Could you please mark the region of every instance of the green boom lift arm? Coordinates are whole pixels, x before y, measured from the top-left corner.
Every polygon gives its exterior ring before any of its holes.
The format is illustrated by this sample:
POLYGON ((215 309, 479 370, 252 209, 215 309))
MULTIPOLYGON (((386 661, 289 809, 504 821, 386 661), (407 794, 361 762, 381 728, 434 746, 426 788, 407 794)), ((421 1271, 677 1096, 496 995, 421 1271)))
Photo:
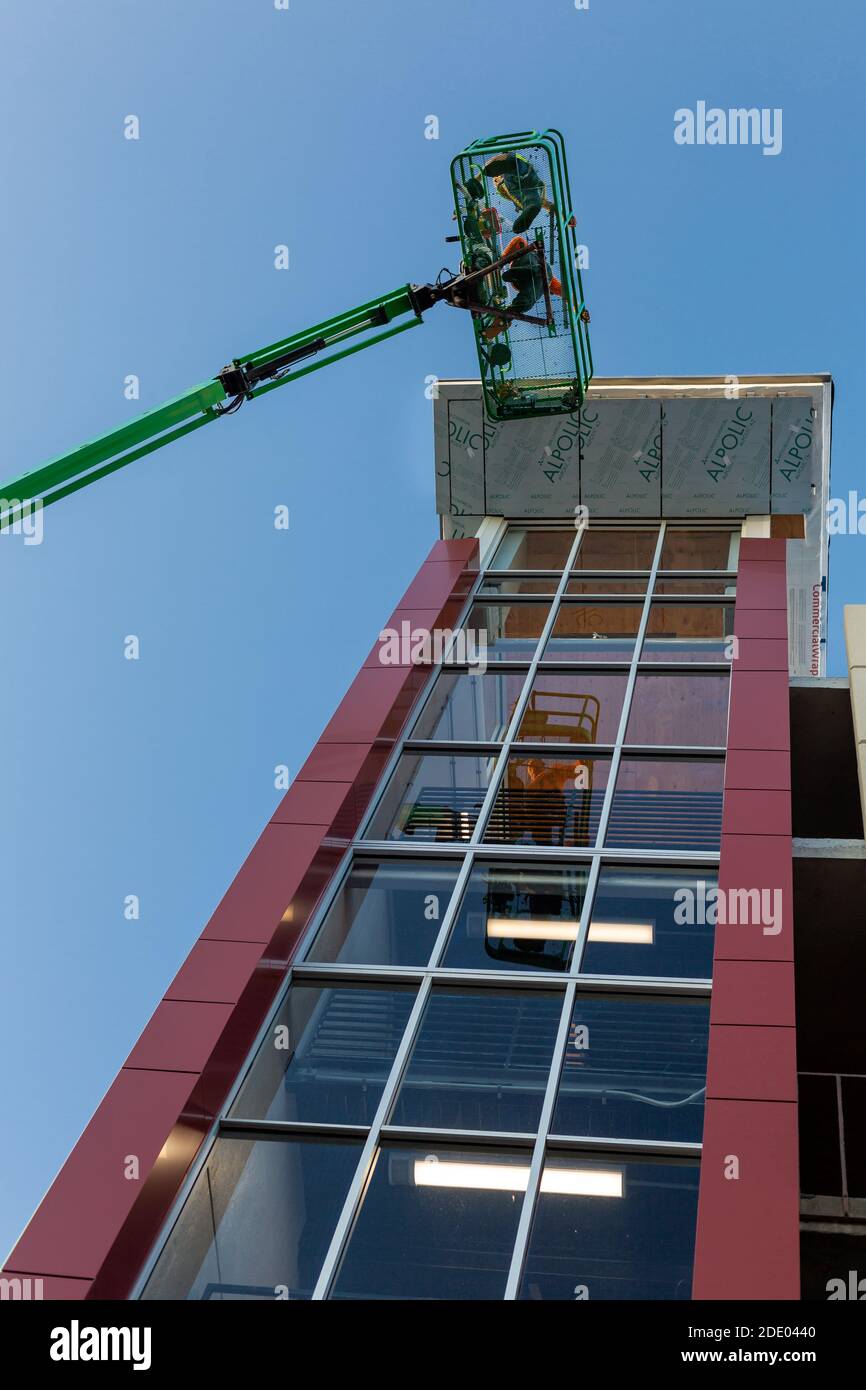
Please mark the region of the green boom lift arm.
MULTIPOLYGON (((473 315, 490 312, 472 296, 475 284, 518 255, 533 254, 530 247, 483 269, 457 274, 435 284, 408 285, 317 325, 234 360, 211 379, 189 389, 173 399, 7 483, 0 488, 0 526, 14 525, 35 502, 45 506, 73 493, 189 433, 239 409, 245 400, 252 400, 276 388, 420 324, 424 313, 440 301, 468 310, 473 315)), ((499 316, 516 319, 526 317, 500 308, 499 316)))

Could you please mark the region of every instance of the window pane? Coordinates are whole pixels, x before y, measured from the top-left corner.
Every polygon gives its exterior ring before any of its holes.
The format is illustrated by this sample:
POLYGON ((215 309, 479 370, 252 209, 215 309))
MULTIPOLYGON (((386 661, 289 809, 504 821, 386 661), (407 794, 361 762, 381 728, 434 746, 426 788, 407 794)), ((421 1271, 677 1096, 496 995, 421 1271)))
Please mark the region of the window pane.
POLYGON ((405 754, 400 760, 367 832, 368 838, 424 842, 447 841, 468 841, 481 808, 495 761, 491 758, 467 755, 405 754))
POLYGON ((480 991, 434 989, 427 1004, 390 1122, 400 1125, 477 1130, 534 1132, 537 1128, 562 1006, 562 997, 532 990, 522 994, 490 987, 480 991))
POLYGON ((570 579, 566 589, 566 595, 597 594, 645 594, 647 586, 647 577, 630 579, 618 578, 614 579, 592 576, 570 579))
POLYGON ((479 1149, 460 1151, 436 1145, 414 1148, 384 1145, 380 1151, 334 1287, 333 1298, 384 1299, 502 1300, 521 1208, 519 1194, 526 1190, 529 1168, 528 1157, 479 1149))
POLYGON ((657 538, 657 529, 628 528, 607 530, 590 526, 584 532, 573 568, 577 570, 649 570, 652 564, 657 538))
POLYGON ((541 757, 528 755, 509 759, 503 784, 494 803, 484 838, 487 842, 515 844, 589 846, 595 844, 610 764, 605 757, 541 757))
POLYGON ((478 862, 472 870, 442 963, 445 967, 463 969, 536 970, 566 972, 569 968, 577 935, 589 871, 583 865, 568 869, 549 867, 503 867, 478 862))
POLYGON ((574 529, 539 529, 511 526, 498 548, 491 568, 499 570, 513 569, 520 570, 563 570, 575 537, 574 529))
POLYGON ((145 1300, 214 1300, 310 1298, 360 1156, 361 1145, 354 1142, 320 1142, 279 1139, 245 1139, 223 1137, 217 1140, 173 1229, 142 1295, 145 1300))
POLYGON ((488 672, 484 674, 442 671, 412 732, 412 738, 486 742, 501 740, 504 736, 525 680, 525 672, 488 672))
POLYGON ((740 534, 738 530, 704 530, 676 529, 668 526, 663 544, 660 565, 660 570, 736 570, 740 534))
POLYGON ((601 995, 577 997, 552 1125, 554 1134, 619 1139, 700 1142, 702 1135, 707 1067, 709 1003, 601 995))
POLYGON ((638 674, 627 727, 626 742, 632 744, 726 746, 729 678, 727 672, 718 675, 690 674, 638 674))
POLYGON ((520 1295, 522 1299, 567 1300, 666 1300, 691 1298, 699 1172, 697 1164, 627 1160, 616 1163, 570 1155, 549 1155, 543 1173, 520 1295))
POLYGON ((713 870, 619 868, 607 865, 600 874, 581 971, 594 974, 699 979, 710 979, 712 972, 715 912, 712 905, 718 877, 713 870))
POLYGON ((731 579, 674 579, 659 575, 657 579, 654 592, 658 594, 675 596, 716 595, 734 597, 736 592, 736 581, 731 579))
POLYGON ((718 852, 720 848, 724 765, 723 760, 671 759, 667 761, 622 758, 605 843, 611 847, 624 848, 637 847, 658 849, 718 852))
POLYGON ((490 573, 478 590, 479 594, 484 596, 532 595, 555 596, 561 575, 555 574, 541 578, 510 578, 490 573))
POLYGON ((371 1124, 415 998, 415 989, 342 985, 327 988, 316 985, 294 984, 259 1050, 230 1113, 238 1118, 331 1123, 371 1124))
POLYGON ((640 656, 641 661, 719 661, 727 659, 726 641, 733 632, 734 604, 664 604, 652 603, 646 634, 640 656))
POLYGON ((487 661, 510 660, 528 660, 533 656, 550 610, 550 604, 527 602, 500 605, 485 603, 475 603, 467 616, 466 629, 471 632, 475 651, 479 657, 485 652, 487 661))
POLYGON ((544 661, 555 660, 605 662, 630 661, 642 613, 642 605, 622 603, 582 603, 569 601, 562 604, 543 654, 544 661))
POLYGON ((422 966, 427 963, 456 880, 459 865, 423 859, 402 859, 398 861, 372 862, 361 860, 354 863, 319 931, 309 955, 308 960, 363 965, 422 966))
POLYGON ((518 733, 519 740, 535 742, 614 743, 616 739, 627 682, 627 674, 615 672, 542 672, 536 677, 518 733))

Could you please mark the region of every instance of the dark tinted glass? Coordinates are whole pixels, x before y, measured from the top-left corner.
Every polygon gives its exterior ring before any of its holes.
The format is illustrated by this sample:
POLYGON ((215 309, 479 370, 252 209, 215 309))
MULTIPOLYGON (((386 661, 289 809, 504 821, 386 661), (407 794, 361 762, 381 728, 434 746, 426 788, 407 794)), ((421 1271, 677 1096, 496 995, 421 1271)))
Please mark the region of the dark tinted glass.
POLYGON ((657 538, 657 529, 640 530, 635 528, 603 529, 590 525, 584 532, 573 568, 577 570, 649 570, 652 564, 657 538))
POLYGON ((366 832, 368 838, 423 842, 464 841, 469 839, 482 806, 494 763, 494 758, 459 754, 405 754, 400 761, 366 832))
POLYGON ((640 661, 730 661, 732 650, 729 640, 733 632, 734 604, 712 604, 664 603, 652 602, 647 629, 640 655, 640 661))
POLYGON ((511 526, 497 549, 491 568, 498 570, 563 570, 576 534, 573 529, 540 529, 511 526))
POLYGON ((610 765, 607 759, 588 755, 578 756, 576 750, 571 755, 543 756, 527 755, 509 759, 503 783, 495 801, 484 838, 487 842, 552 846, 587 847, 595 844, 610 765))
POLYGON ((478 863, 472 870, 445 953, 443 964, 447 968, 551 971, 560 973, 568 970, 574 950, 587 882, 587 870, 583 865, 568 869, 549 867, 519 867, 478 863))
POLYGON ((427 963, 456 880, 458 867, 455 863, 412 858, 379 862, 359 860, 354 863, 323 923, 308 956, 309 960, 365 965, 421 966, 427 963))
POLYGON ((681 673, 637 675, 626 734, 626 743, 639 745, 726 746, 729 678, 727 671, 717 675, 681 673))
POLYGON ((230 1110, 232 1115, 250 1119, 371 1124, 414 1000, 414 989, 293 984, 255 1059, 250 1072, 230 1110))
POLYGON ((473 660, 478 663, 483 652, 487 661, 512 660, 528 660, 533 656, 550 609, 549 602, 530 602, 501 603, 473 603, 465 624, 467 649, 475 653, 473 660))
POLYGON ((519 740, 536 742, 591 743, 614 743, 617 734, 627 681, 627 673, 590 671, 582 672, 542 672, 536 676, 518 733, 519 740))
POLYGON ((621 848, 644 848, 717 852, 720 847, 724 767, 724 760, 672 759, 665 761, 624 757, 620 765, 605 842, 606 846, 621 848))
POLYGON ((428 1002, 391 1118, 392 1124, 477 1130, 531 1132, 537 1128, 562 1006, 561 996, 534 991, 519 993, 497 989, 479 991, 434 989, 428 1002))
POLYGON ((380 1151, 331 1296, 356 1299, 499 1300, 503 1297, 521 1206, 520 1196, 527 1188, 529 1157, 486 1150, 459 1151, 429 1145, 419 1148, 384 1146, 380 1151))
POLYGON ((660 570, 736 570, 739 539, 739 531, 724 530, 678 529, 668 526, 662 548, 660 570))
POLYGON ((714 896, 717 888, 717 876, 710 870, 637 869, 608 866, 601 870, 581 970, 592 974, 707 979, 711 978, 715 924, 714 896))
POLYGON ((362 1150, 359 1143, 223 1137, 217 1140, 169 1237, 142 1296, 147 1300, 299 1300, 310 1299, 362 1150))
POLYGON ((625 1160, 615 1164, 569 1155, 547 1157, 532 1230, 520 1297, 535 1300, 686 1300, 691 1297, 699 1171, 697 1165, 625 1160))
POLYGON ((490 672, 483 674, 442 671, 412 732, 412 738, 457 741, 489 742, 501 740, 504 736, 524 683, 524 672, 490 672))
POLYGON ((585 996, 576 999, 552 1125, 554 1134, 622 1139, 701 1142, 706 1084, 709 1003, 635 997, 585 996))
POLYGON ((627 662, 631 660, 643 608, 639 604, 594 602, 564 601, 558 613, 550 636, 544 648, 543 660, 610 662, 627 662))

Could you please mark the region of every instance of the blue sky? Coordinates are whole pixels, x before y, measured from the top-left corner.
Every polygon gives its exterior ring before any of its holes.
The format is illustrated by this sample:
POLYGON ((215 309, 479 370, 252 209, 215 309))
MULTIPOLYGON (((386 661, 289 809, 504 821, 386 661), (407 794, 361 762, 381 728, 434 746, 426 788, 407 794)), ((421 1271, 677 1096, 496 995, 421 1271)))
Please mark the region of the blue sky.
MULTIPOLYGON (((565 133, 581 241, 590 247, 586 287, 598 374, 834 373, 833 494, 860 484, 858 417, 863 401, 864 7, 853 0, 593 0, 583 12, 570 0, 292 0, 286 13, 266 0, 88 0, 77 6, 12 0, 0 15, 0 61, 3 476, 23 471, 210 376, 232 357, 412 280, 428 280, 451 259, 448 161, 472 137, 553 124, 565 133), (783 151, 674 144, 674 110, 697 103, 783 109, 783 151), (274 270, 274 246, 289 246, 290 270, 274 270), (123 398, 128 374, 141 378, 140 402, 123 398), (128 114, 140 118, 140 140, 122 138, 128 114), (424 139, 426 116, 438 116, 440 139, 424 139)), ((4 644, 0 958, 0 1107, 7 1120, 0 1191, 0 1257, 13 1243, 276 804, 275 763, 296 772, 435 536, 431 414, 424 378, 475 373, 471 333, 456 313, 440 308, 420 330, 282 390, 47 511, 43 545, 0 536, 4 644), (290 507, 290 531, 273 530, 275 505, 290 507), (140 637, 140 661, 123 659, 126 635, 140 637), (123 918, 128 893, 141 898, 140 921, 123 918)), ((862 537, 832 541, 829 673, 844 671, 841 604, 864 599, 862 537)))

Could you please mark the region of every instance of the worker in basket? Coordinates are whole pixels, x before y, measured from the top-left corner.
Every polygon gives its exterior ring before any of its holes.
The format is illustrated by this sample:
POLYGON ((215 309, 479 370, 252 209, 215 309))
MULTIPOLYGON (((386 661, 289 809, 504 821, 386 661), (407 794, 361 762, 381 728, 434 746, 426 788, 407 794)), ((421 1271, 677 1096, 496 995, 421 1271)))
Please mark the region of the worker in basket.
MULTIPOLYGON (((542 209, 550 210, 552 205, 547 198, 545 185, 528 159, 512 151, 494 155, 483 166, 484 173, 492 179, 498 193, 504 199, 512 203, 519 212, 513 223, 513 230, 516 235, 528 229, 542 209)), ((481 200, 484 195, 484 187, 481 179, 474 177, 467 180, 466 191, 472 199, 481 200)))
MULTIPOLYGON (((544 282, 541 259, 535 252, 517 257, 502 268, 502 280, 517 291, 506 307, 514 313, 528 314, 544 293, 544 282)), ((508 321, 495 314, 490 323, 481 330, 484 338, 489 342, 506 330, 508 321)), ((504 258, 518 251, 527 251, 529 244, 524 237, 518 236, 513 238, 503 252, 504 258)), ((561 296, 562 290, 561 283, 545 261, 549 289, 551 294, 561 296)))

